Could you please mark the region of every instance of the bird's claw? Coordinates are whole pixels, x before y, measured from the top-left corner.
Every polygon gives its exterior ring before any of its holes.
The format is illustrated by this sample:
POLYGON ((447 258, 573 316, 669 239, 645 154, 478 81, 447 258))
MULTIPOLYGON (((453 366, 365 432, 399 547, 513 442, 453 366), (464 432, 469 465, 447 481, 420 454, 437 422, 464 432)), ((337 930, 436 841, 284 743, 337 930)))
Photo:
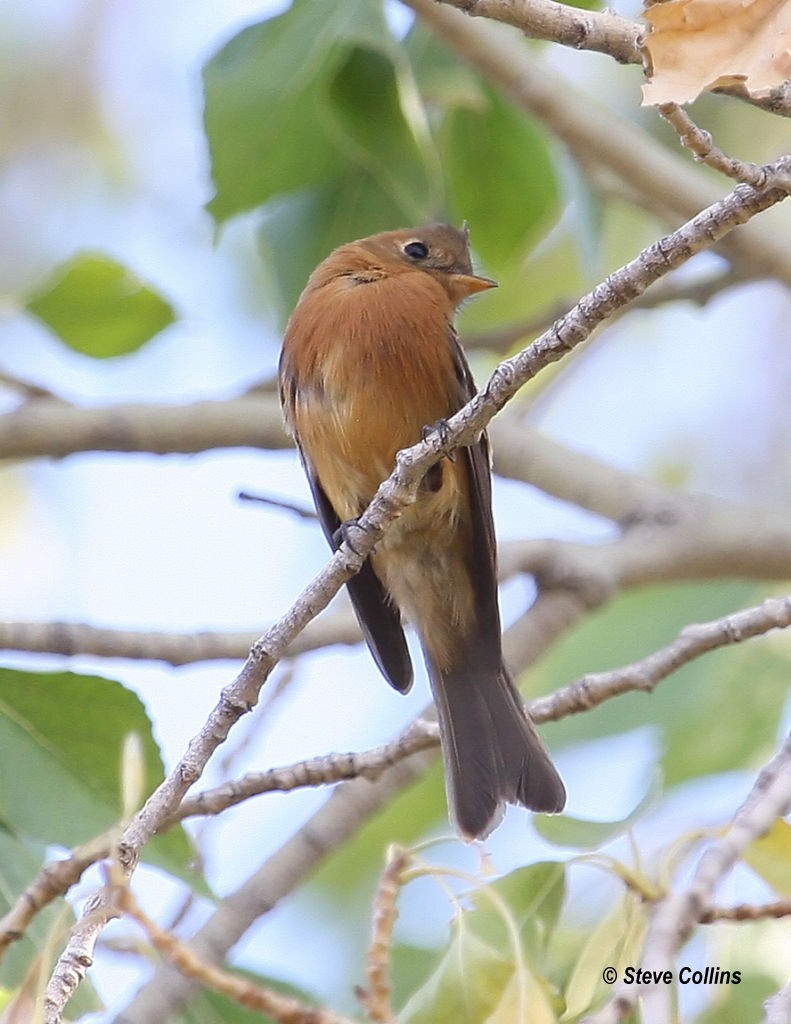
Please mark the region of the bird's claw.
POLYGON ((352 518, 341 523, 332 536, 333 549, 338 550, 343 543, 346 543, 353 553, 359 557, 360 553, 357 549, 352 538, 355 530, 361 531, 365 534, 365 529, 361 527, 357 518, 352 518))
MULTIPOLYGON (((432 424, 423 426, 421 432, 421 438, 424 442, 435 430, 439 434, 440 440, 443 446, 449 443, 451 429, 446 419, 442 418, 432 424)), ((451 451, 445 456, 450 462, 456 462, 456 451, 451 451)))

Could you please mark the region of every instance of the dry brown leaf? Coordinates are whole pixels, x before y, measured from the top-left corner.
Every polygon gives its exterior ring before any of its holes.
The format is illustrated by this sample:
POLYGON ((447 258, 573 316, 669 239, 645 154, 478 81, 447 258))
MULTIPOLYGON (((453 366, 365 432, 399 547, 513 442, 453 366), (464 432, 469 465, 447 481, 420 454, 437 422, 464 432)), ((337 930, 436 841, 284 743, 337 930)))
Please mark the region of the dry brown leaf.
POLYGON ((652 29, 645 44, 650 59, 651 81, 643 87, 643 103, 653 105, 669 102, 689 103, 703 91, 728 86, 742 86, 752 97, 764 96, 791 76, 791 0, 670 0, 655 5, 644 13, 652 29))

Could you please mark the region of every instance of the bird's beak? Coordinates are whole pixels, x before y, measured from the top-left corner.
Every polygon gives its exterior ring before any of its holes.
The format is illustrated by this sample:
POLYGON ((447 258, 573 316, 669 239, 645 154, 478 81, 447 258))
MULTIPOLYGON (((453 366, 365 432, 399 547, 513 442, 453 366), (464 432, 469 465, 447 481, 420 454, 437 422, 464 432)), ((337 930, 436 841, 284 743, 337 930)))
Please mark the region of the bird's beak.
POLYGON ((461 300, 476 293, 497 287, 497 282, 489 278, 476 275, 466 274, 453 274, 450 279, 450 285, 453 296, 456 302, 462 301, 461 300))

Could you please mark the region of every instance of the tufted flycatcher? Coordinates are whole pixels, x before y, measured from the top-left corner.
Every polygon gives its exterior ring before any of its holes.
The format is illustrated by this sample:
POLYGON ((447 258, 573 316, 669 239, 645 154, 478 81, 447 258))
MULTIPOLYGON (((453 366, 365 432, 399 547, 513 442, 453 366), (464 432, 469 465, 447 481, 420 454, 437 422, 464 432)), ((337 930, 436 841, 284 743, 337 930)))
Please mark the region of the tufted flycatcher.
MULTIPOLYGON (((395 465, 395 453, 420 441, 425 428, 453 416, 477 391, 453 324, 455 309, 463 299, 495 286, 495 282, 473 273, 467 229, 435 224, 421 228, 385 232, 338 247, 313 272, 287 325, 280 362, 280 390, 286 422, 297 443, 323 529, 333 548, 339 546, 342 525, 360 516, 395 465)), ((407 692, 412 684, 412 669, 401 618, 413 623, 422 645, 438 715, 450 812, 454 824, 466 838, 485 837, 499 821, 506 801, 544 812, 559 812, 565 804, 565 789, 503 663, 496 572, 496 546, 492 514, 489 446, 485 435, 427 470, 417 498, 387 530, 360 572, 346 583, 363 635, 380 670, 396 691, 407 692)))

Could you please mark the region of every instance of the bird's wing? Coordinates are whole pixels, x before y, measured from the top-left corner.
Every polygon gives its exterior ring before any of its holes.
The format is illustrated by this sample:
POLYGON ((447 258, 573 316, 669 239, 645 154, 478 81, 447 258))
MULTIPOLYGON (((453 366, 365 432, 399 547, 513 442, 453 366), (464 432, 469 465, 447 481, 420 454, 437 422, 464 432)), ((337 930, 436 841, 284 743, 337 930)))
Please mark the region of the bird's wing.
MULTIPOLYGON (((478 626, 479 654, 487 660, 490 652, 493 671, 495 658, 499 664, 501 645, 501 629, 497 590, 497 548, 492 512, 492 495, 490 449, 485 431, 476 442, 458 450, 457 457, 463 461, 467 471, 472 538, 470 573, 475 582, 476 618, 478 626)), ((477 390, 456 332, 452 330, 449 337, 459 389, 459 409, 473 397, 477 390)))
MULTIPOLYGON (((346 586, 366 642, 378 667, 391 686, 402 693, 408 692, 413 682, 412 664, 398 610, 389 599, 385 589, 373 570, 370 561, 366 560, 359 572, 347 581, 346 586)), ((322 487, 314 468, 302 452, 303 460, 317 511, 324 533, 333 549, 337 548, 336 536, 341 523, 322 487)))

